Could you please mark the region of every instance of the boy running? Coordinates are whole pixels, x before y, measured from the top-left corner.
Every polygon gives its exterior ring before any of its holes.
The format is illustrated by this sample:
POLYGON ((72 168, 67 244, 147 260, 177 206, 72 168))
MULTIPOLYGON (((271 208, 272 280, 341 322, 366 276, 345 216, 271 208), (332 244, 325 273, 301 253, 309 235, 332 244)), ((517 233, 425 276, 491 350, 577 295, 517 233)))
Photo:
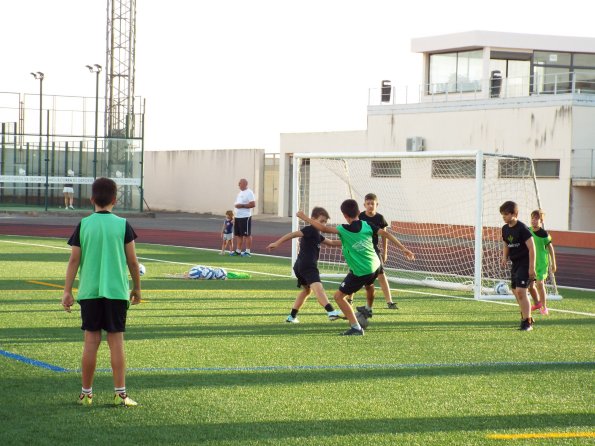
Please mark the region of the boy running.
MULTIPOLYGON (((300 237, 299 253, 295 263, 293 269, 297 278, 297 287, 302 289, 298 295, 293 305, 290 315, 286 318, 286 322, 291 323, 299 323, 297 315, 302 306, 313 290, 320 304, 327 312, 329 320, 333 321, 341 317, 340 311, 334 309, 327 297, 321 282, 318 267, 318 262, 321 244, 329 246, 340 246, 340 240, 330 240, 321 235, 319 230, 311 226, 305 226, 300 230, 289 233, 267 246, 269 252, 275 249, 285 241, 300 237)), ((325 226, 330 217, 327 211, 321 207, 314 207, 310 217, 325 226)))
POLYGON ((347 223, 334 227, 328 227, 313 219, 308 217, 301 211, 297 212, 297 217, 309 223, 321 232, 337 234, 341 241, 343 254, 350 270, 333 297, 349 321, 351 327, 342 335, 364 335, 364 330, 358 322, 352 307, 347 300, 350 295, 358 291, 365 285, 367 296, 374 292, 374 282, 377 276, 380 265, 380 260, 374 249, 372 239, 374 234, 378 234, 400 247, 410 260, 414 260, 414 255, 408 250, 391 234, 372 224, 359 220, 359 211, 357 201, 349 199, 343 202, 340 209, 347 223))
POLYGON ((515 202, 507 201, 501 205, 499 209, 505 223, 502 228, 503 252, 501 260, 501 266, 506 267, 508 259, 512 261, 511 276, 511 287, 521 311, 521 322, 519 330, 524 331, 532 331, 534 322, 531 316, 531 305, 527 293, 527 289, 535 278, 535 247, 532 235, 526 225, 517 219, 519 210, 518 206, 515 202))
POLYGON ((542 315, 548 315, 549 311, 546 304, 547 294, 545 288, 545 281, 549 275, 549 262, 551 257, 551 269, 554 274, 557 269, 555 254, 553 245, 551 242, 552 238, 542 226, 544 218, 544 212, 541 210, 536 210, 531 213, 531 226, 529 229, 532 235, 535 244, 536 258, 535 262, 536 276, 536 282, 530 284, 529 291, 535 304, 531 308, 532 311, 539 310, 542 315))
POLYGON ((138 405, 126 394, 125 379, 126 367, 125 363, 124 336, 128 304, 139 304, 141 298, 139 264, 136 256, 134 239, 138 236, 125 219, 115 216, 111 211, 116 202, 117 186, 113 180, 106 178, 99 178, 93 183, 91 201, 94 205, 96 212, 81 220, 68 242, 72 249, 67 268, 62 304, 66 312, 70 312, 74 301, 72 290, 77 271, 79 272, 79 285, 77 300, 81 307, 82 329, 84 333, 84 342, 82 358, 82 390, 78 400, 80 405, 91 405, 93 400, 92 386, 96 367, 98 349, 102 339, 102 330, 107 331, 107 341, 109 347, 115 394, 113 402, 117 406, 134 406, 138 405), (129 295, 128 269, 132 278, 133 288, 129 295))

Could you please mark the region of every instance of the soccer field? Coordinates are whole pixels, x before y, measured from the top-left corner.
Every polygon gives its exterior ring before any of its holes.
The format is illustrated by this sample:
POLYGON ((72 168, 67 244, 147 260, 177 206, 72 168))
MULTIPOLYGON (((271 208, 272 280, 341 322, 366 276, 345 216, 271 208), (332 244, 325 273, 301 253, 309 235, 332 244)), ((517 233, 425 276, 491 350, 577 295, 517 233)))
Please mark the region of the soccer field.
MULTIPOLYGON (((537 314, 534 332, 518 332, 519 310, 512 302, 481 302, 453 292, 401 286, 395 294, 400 311, 384 310, 382 293, 378 291, 374 316, 364 337, 339 337, 347 327, 346 321, 330 321, 312 296, 300 312, 301 325, 284 323, 297 292, 288 259, 255 255, 249 259, 216 255, 217 251, 137 243, 137 255, 148 271, 142 279, 143 302, 128 311, 126 345, 128 365, 127 390, 141 406, 129 408, 111 407, 113 391, 107 342, 100 349, 93 407, 78 406, 82 334, 77 306, 70 315, 61 310, 60 299, 69 251, 64 239, 0 236, 0 445, 78 445, 83 444, 206 445, 568 445, 593 444, 595 437, 595 292, 563 290, 564 300, 551 303, 549 317, 537 314), (251 274, 251 279, 198 281, 168 278, 167 274, 182 273, 197 263, 251 274)), ((339 284, 324 282, 329 297, 339 284)), ((365 301, 361 292, 355 297, 358 305, 365 301)))

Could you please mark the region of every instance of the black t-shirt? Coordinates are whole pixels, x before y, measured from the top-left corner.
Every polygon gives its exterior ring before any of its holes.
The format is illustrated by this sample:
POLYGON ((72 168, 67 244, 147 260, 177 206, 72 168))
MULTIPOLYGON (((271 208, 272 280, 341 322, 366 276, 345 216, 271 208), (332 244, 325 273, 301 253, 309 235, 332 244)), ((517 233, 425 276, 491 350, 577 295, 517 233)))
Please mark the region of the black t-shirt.
POLYGON ((320 245, 325 238, 317 229, 309 225, 304 227, 300 230, 304 236, 300 238, 299 251, 296 263, 300 268, 311 267, 317 267, 317 263, 319 258, 320 249, 320 245))
MULTIPOLYGON (((68 245, 73 246, 81 247, 80 240, 80 231, 81 223, 79 222, 73 233, 69 239, 67 243, 68 245)), ((126 226, 124 240, 125 245, 136 239, 137 235, 127 220, 126 222, 126 226)), ((108 211, 100 211, 97 213, 111 213, 108 211)))
POLYGON ((532 236, 532 235, 527 226, 522 222, 517 220, 517 222, 512 228, 507 224, 502 227, 502 239, 508 244, 509 252, 509 258, 513 261, 529 258, 529 252, 526 243, 532 236))
MULTIPOLYGON (((387 227, 388 225, 383 215, 378 213, 371 217, 369 216, 364 211, 359 214, 359 220, 365 221, 374 226, 378 228, 383 229, 387 227)), ((374 249, 379 252, 378 242, 379 242, 378 234, 376 229, 373 235, 373 241, 374 249)))
MULTIPOLYGON (((342 224, 342 227, 347 230, 351 232, 356 233, 360 232, 362 227, 362 220, 355 220, 350 224, 342 224)), ((367 222, 368 224, 371 228, 373 232, 373 236, 377 238, 377 233, 380 228, 373 223, 369 222, 367 222)))

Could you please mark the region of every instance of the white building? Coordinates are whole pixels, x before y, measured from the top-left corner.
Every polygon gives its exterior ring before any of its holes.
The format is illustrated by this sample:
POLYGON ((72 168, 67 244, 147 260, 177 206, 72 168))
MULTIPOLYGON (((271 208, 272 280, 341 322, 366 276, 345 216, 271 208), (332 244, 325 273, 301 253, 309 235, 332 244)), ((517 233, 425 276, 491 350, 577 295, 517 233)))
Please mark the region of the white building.
POLYGON ((384 86, 370 91, 367 129, 359 131, 318 133, 281 134, 279 190, 279 215, 291 215, 292 154, 300 152, 394 152, 410 150, 447 151, 469 150, 528 156, 534 159, 542 205, 547 212, 547 228, 562 231, 595 231, 595 102, 595 38, 583 38, 475 31, 412 40, 412 51, 424 54, 421 87, 413 89, 390 86, 391 82, 383 81, 384 86))

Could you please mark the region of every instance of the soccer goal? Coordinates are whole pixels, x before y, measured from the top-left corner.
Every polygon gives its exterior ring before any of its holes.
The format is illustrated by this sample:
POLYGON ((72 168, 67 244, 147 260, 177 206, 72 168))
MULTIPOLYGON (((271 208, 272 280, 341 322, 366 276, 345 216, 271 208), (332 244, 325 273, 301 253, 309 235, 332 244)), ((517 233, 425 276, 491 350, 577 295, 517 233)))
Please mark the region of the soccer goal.
MULTIPOLYGON (((385 272, 390 281, 473 293, 475 298, 494 299, 514 299, 508 288, 510 273, 509 267, 503 268, 500 264, 502 252, 501 228, 504 223, 499 212, 500 205, 508 199, 517 202, 520 208, 519 219, 529 225, 531 211, 541 208, 533 164, 531 158, 469 151, 446 152, 404 152, 334 154, 330 153, 300 153, 294 155, 293 174, 293 215, 299 210, 309 213, 314 206, 323 206, 331 216, 330 225, 345 223, 339 208, 342 201, 349 198, 355 199, 363 210, 364 196, 368 193, 377 194, 379 203, 378 210, 389 224, 388 229, 415 254, 416 261, 408 261, 396 247, 389 243, 385 272)), ((340 249, 322 246, 319 263, 321 274, 326 277, 342 277, 348 272, 340 249)), ((550 299, 560 299, 553 274, 549 276, 547 291, 550 299)), ((295 231, 305 224, 294 217, 293 225, 295 231)), ((297 254, 297 244, 293 243, 292 257, 295 262, 297 254)))

